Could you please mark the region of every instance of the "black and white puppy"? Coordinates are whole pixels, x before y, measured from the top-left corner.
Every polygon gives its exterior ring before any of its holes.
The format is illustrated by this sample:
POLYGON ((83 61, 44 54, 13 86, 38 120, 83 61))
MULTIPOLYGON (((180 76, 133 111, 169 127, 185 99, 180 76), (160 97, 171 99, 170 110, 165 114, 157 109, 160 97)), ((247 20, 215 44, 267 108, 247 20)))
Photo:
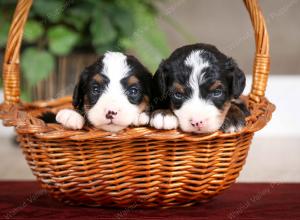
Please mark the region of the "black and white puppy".
POLYGON ((151 84, 152 74, 133 56, 127 55, 117 52, 107 52, 96 62, 87 68, 81 73, 79 81, 74 90, 73 97, 73 105, 75 110, 67 109, 60 110, 56 116, 56 121, 71 129, 81 129, 84 125, 86 121, 95 127, 101 129, 108 131, 115 132, 119 131, 131 125, 139 126, 140 125, 145 125, 149 123, 149 116, 151 92, 151 84))
POLYGON ((176 49, 169 57, 161 63, 153 78, 153 97, 152 104, 154 111, 151 116, 150 125, 158 129, 175 129, 179 126, 184 132, 203 133, 207 133, 214 132, 220 129, 226 132, 236 132, 243 128, 245 124, 245 118, 248 109, 240 107, 244 104, 234 100, 238 99, 245 87, 245 76, 233 59, 228 57, 222 53, 214 46, 207 44, 193 44, 176 49))

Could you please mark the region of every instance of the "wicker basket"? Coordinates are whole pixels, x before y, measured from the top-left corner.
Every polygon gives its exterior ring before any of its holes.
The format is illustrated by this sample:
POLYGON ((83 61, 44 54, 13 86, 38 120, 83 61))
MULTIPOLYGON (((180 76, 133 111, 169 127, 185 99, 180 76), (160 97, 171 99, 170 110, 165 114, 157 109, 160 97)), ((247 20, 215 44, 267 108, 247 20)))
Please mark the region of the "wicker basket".
POLYGON ((46 102, 24 103, 20 102, 19 55, 23 31, 32 0, 20 0, 17 6, 10 31, 4 60, 3 73, 5 102, 0 107, 0 116, 6 126, 15 126, 18 138, 29 165, 41 186, 49 192, 54 198, 72 204, 83 204, 93 206, 116 206, 120 207, 141 206, 154 207, 187 206, 207 199, 216 195, 231 185, 236 180, 243 165, 254 133, 264 127, 270 119, 275 107, 264 97, 269 71, 269 40, 264 19, 256 0, 243 0, 249 12, 255 33, 256 49, 251 93, 246 98, 252 114, 247 119, 247 125, 240 133, 226 134, 219 132, 206 135, 199 135, 184 133, 176 130, 166 131, 161 131, 145 127, 129 128, 117 134, 86 128, 80 131, 66 130, 61 126, 56 124, 46 124, 37 117, 44 111, 57 111, 62 108, 71 107, 71 98, 67 97, 46 102))

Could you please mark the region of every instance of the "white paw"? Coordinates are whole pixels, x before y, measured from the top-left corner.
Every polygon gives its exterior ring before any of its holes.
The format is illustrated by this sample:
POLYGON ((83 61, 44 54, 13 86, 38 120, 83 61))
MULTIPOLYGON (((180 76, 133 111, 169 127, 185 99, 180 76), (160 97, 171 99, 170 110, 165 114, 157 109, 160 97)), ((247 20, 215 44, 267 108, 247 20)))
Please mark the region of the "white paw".
POLYGON ((235 133, 241 131, 243 128, 243 126, 236 126, 232 125, 228 127, 223 130, 224 133, 235 133))
POLYGON ((133 125, 137 126, 146 125, 149 123, 150 118, 149 113, 143 112, 141 113, 137 116, 135 122, 134 120, 133 125))
POLYGON ((56 116, 56 121, 62 124, 64 127, 76 130, 78 129, 82 129, 82 128, 84 124, 84 117, 74 110, 68 109, 63 109, 58 112, 56 116))
POLYGON ((176 129, 178 126, 178 120, 176 116, 172 114, 165 114, 164 112, 160 112, 158 113, 154 113, 151 118, 150 123, 151 126, 157 129, 163 129, 167 130, 176 129))

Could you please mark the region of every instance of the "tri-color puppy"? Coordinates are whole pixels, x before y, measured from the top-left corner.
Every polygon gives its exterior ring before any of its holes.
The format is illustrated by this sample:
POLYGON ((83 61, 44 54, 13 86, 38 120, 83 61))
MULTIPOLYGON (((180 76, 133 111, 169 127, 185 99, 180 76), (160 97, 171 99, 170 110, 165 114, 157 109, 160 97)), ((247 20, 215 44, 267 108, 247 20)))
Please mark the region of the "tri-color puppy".
POLYGON ((75 110, 67 109, 60 110, 56 116, 56 121, 68 128, 75 129, 81 129, 84 125, 86 121, 97 128, 113 132, 119 131, 131 125, 140 126, 149 124, 149 116, 151 92, 151 83, 152 75, 135 57, 116 52, 107 52, 96 61, 95 63, 88 67, 81 73, 79 81, 74 90, 73 97, 73 105, 75 110))
POLYGON ((207 44, 193 44, 176 49, 166 60, 162 61, 153 78, 153 94, 152 105, 154 109, 150 121, 151 126, 160 129, 173 129, 180 127, 184 132, 203 133, 207 133, 214 132, 220 129, 225 132, 235 132, 241 130, 245 125, 245 118, 248 113, 248 111, 244 104, 238 99, 243 91, 245 86, 245 76, 233 59, 228 57, 222 53, 214 46, 207 44))

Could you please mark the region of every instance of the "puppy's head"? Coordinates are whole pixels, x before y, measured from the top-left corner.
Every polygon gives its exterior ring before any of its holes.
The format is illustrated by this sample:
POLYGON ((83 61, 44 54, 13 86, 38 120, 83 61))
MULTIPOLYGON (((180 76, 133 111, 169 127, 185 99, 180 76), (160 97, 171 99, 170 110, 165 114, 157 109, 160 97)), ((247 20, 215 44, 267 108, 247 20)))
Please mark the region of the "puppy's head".
POLYGON ((240 96, 245 86, 245 76, 234 61, 223 54, 212 45, 202 44, 196 44, 182 47, 174 51, 169 58, 161 63, 153 79, 154 90, 153 99, 153 105, 159 108, 169 108, 173 110, 174 114, 178 117, 179 125, 183 131, 190 132, 203 133, 214 132, 220 128, 225 118, 227 112, 230 106, 230 100, 240 96))
POLYGON ((135 57, 116 52, 107 52, 95 63, 84 70, 81 74, 79 81, 74 90, 73 97, 73 107, 83 113, 91 124, 97 128, 109 131, 116 132, 132 124, 141 112, 147 111, 149 107, 151 75, 148 71, 135 57))

